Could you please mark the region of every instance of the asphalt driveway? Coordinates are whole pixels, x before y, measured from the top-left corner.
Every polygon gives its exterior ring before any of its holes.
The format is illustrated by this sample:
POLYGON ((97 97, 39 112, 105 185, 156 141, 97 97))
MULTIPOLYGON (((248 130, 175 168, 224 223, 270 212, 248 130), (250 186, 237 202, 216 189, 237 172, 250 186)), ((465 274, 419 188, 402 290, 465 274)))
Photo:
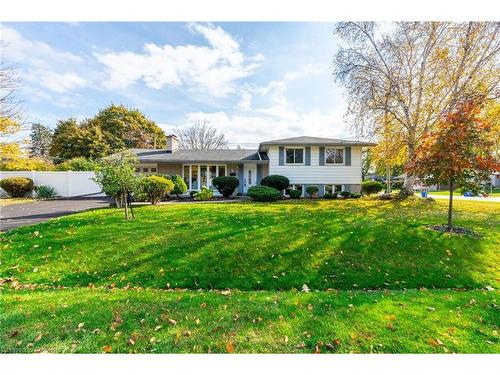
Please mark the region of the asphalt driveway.
POLYGON ((105 197, 94 197, 90 198, 73 198, 45 201, 36 201, 32 203, 26 203, 14 204, 0 207, 0 231, 6 231, 18 227, 32 224, 49 220, 49 219, 67 215, 86 210, 96 208, 101 208, 109 206, 110 202, 109 198, 105 197))

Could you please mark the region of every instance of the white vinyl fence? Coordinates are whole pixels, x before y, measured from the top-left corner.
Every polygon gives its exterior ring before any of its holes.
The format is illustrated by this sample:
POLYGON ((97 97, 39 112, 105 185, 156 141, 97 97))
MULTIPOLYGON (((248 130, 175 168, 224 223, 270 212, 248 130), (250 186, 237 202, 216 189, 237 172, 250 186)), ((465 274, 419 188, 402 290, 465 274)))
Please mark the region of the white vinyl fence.
MULTIPOLYGON (((74 197, 88 195, 105 195, 101 193, 101 189, 92 179, 94 176, 94 172, 86 171, 0 171, 0 180, 9 177, 22 177, 31 178, 33 181, 35 186, 44 185, 49 185, 56 189, 58 195, 64 197, 74 197)), ((0 188, 0 194, 5 195, 4 191, 0 188)))

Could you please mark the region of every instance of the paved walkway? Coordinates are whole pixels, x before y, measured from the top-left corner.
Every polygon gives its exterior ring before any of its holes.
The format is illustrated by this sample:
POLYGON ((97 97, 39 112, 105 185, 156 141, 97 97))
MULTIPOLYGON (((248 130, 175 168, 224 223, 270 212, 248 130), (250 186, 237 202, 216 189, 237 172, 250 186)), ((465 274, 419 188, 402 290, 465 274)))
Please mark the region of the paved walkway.
POLYGON ((6 231, 18 227, 46 221, 52 218, 63 216, 82 211, 95 208, 101 208, 109 206, 110 200, 106 197, 94 197, 92 198, 78 198, 64 199, 45 201, 36 201, 32 203, 24 203, 8 205, 0 207, 0 231, 6 231))
MULTIPOLYGON (((471 201, 492 202, 500 203, 500 197, 472 197, 456 196, 454 195, 452 200, 471 201)), ((449 195, 434 195, 431 193, 429 193, 429 197, 431 197, 435 199, 444 199, 448 200, 449 199, 449 195)))

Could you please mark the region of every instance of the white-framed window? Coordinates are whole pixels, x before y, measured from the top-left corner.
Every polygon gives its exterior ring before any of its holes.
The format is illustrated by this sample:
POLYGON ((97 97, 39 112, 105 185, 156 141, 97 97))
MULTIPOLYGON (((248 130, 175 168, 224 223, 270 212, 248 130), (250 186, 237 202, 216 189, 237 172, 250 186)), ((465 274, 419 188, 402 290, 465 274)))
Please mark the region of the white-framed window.
POLYGON ((342 192, 344 190, 344 186, 339 184, 326 184, 325 187, 325 194, 329 194, 338 193, 342 192))
POLYGON ((212 187, 212 180, 217 176, 226 176, 227 166, 225 165, 197 164, 184 164, 182 170, 182 177, 188 188, 188 190, 200 190, 202 186, 212 187))
POLYGON ((327 147, 329 148, 325 148, 325 164, 334 165, 343 165, 344 163, 344 148, 337 148, 327 147))
POLYGON ((288 164, 304 164, 304 148, 287 148, 289 147, 285 148, 285 163, 288 164))

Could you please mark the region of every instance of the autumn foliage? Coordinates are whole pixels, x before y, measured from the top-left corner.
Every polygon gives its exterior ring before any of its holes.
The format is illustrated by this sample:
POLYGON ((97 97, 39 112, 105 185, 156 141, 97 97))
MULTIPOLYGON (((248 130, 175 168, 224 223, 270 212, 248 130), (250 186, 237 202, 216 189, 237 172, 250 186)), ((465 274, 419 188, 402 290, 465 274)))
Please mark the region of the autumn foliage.
POLYGON ((455 187, 467 188, 484 182, 492 172, 500 170, 500 165, 494 156, 494 136, 492 132, 492 122, 486 118, 481 116, 482 108, 478 101, 470 100, 457 105, 455 109, 444 116, 438 123, 433 131, 426 134, 421 144, 416 150, 414 159, 407 164, 407 172, 412 173, 421 178, 429 184, 448 183, 450 187, 450 199, 449 226, 451 229, 451 206, 452 192, 455 187))

